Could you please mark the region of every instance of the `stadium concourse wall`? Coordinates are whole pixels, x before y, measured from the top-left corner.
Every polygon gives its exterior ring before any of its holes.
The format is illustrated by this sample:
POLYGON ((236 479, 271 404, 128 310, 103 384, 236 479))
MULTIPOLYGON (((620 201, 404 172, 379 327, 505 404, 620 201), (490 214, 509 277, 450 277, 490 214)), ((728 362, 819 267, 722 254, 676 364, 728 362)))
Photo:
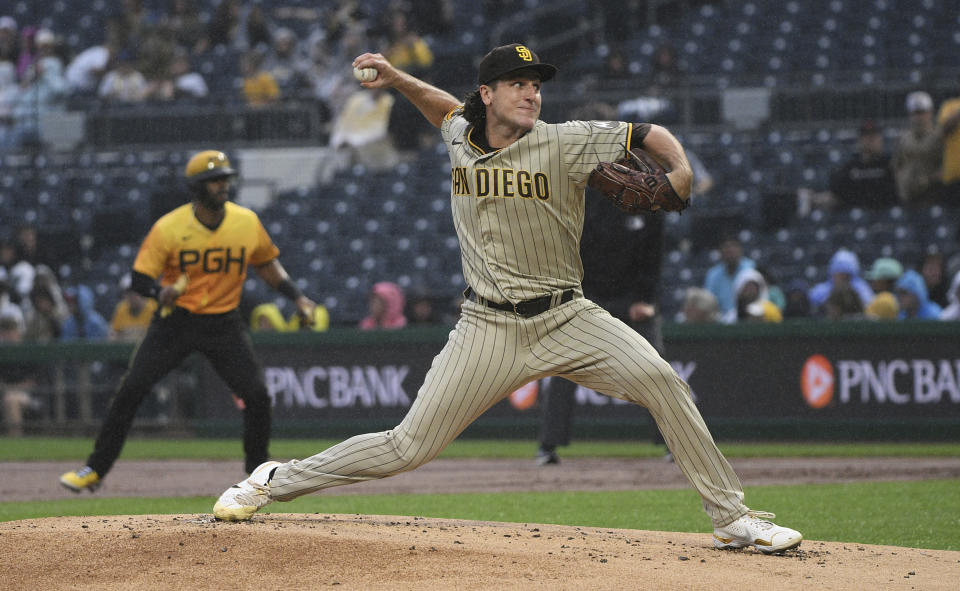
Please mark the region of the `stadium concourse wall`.
MULTIPOLYGON (((695 326, 674 324, 665 326, 665 357, 691 387, 695 400, 712 432, 720 440, 871 440, 960 441, 960 323, 805 322, 775 325, 695 326)), ((434 358, 446 341, 448 327, 372 332, 338 328, 325 333, 255 334, 254 341, 274 405, 274 434, 279 437, 338 437, 393 427, 406 412, 434 358)), ((0 367, 26 364, 45 376, 55 376, 48 391, 38 393, 46 412, 26 425, 28 433, 94 433, 133 346, 115 343, 58 343, 0 347, 0 367)), ((202 358, 194 357, 162 383, 160 395, 142 408, 135 429, 168 435, 219 437, 238 435, 241 423, 238 409, 228 390, 202 358)), ((652 424, 644 410, 582 388, 577 390, 576 438, 648 438, 652 424)), ((536 382, 497 404, 465 432, 464 436, 535 438, 539 424, 538 390, 544 385, 536 382)))

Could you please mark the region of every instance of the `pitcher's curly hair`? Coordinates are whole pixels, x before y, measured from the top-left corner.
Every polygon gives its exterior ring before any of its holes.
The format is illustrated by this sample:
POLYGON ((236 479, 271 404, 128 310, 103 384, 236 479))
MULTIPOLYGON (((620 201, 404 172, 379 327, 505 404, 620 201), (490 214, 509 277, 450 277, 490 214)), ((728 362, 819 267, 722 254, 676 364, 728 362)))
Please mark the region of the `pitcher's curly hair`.
POLYGON ((480 95, 480 91, 478 87, 466 95, 463 102, 463 117, 475 128, 480 129, 484 129, 486 120, 486 107, 480 95))

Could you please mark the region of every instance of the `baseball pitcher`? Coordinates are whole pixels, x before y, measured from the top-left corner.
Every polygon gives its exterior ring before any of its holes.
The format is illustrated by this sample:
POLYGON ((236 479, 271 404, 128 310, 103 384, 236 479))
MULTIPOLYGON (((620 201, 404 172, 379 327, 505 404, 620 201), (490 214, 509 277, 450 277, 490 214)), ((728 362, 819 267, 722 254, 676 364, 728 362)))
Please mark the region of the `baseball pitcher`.
POLYGON ((214 516, 226 520, 245 520, 271 501, 285 501, 326 488, 395 475, 427 463, 485 411, 525 383, 548 376, 561 376, 584 386, 646 407, 655 419, 679 467, 702 498, 703 507, 715 526, 714 545, 719 548, 754 546, 767 554, 799 546, 802 534, 766 520, 773 516, 745 507, 739 479, 716 446, 689 394, 689 387, 642 336, 582 295, 579 244, 584 217, 584 188, 590 182, 626 211, 679 210, 686 206, 693 176, 681 145, 666 129, 656 125, 606 121, 573 121, 552 125, 539 120, 542 86, 558 71, 524 45, 512 44, 490 50, 478 66, 478 87, 461 103, 451 95, 395 68, 380 54, 362 54, 353 61, 354 68, 375 68, 377 77, 361 84, 368 88, 395 88, 441 131, 451 162, 451 202, 467 288, 460 320, 431 367, 406 417, 393 430, 356 436, 304 460, 264 463, 246 479, 224 492, 214 506, 214 516), (626 156, 635 148, 643 148, 640 158, 626 156))

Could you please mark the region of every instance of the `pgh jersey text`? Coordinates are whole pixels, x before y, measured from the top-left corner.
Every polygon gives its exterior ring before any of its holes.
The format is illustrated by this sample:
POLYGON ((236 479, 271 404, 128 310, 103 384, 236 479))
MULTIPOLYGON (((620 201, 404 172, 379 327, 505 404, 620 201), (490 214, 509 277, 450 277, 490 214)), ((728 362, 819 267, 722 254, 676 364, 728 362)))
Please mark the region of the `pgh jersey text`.
POLYGON ((216 229, 210 229, 196 219, 192 204, 185 204, 163 216, 155 223, 142 245, 134 262, 134 270, 154 278, 161 276, 161 286, 173 285, 183 272, 189 277, 186 290, 177 300, 176 305, 196 314, 220 314, 235 309, 239 304, 249 265, 260 266, 276 258, 279 253, 256 214, 251 210, 227 201, 224 218, 216 229))

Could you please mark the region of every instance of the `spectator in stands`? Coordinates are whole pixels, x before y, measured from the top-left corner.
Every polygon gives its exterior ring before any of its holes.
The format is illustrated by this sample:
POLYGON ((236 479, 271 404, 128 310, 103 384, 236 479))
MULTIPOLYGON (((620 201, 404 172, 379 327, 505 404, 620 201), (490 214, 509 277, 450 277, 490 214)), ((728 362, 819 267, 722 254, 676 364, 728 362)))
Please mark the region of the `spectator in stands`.
POLYGON ((110 18, 106 23, 104 43, 84 49, 74 56, 67 66, 65 76, 72 93, 91 96, 95 95, 104 76, 112 64, 112 60, 124 46, 126 42, 120 22, 117 18, 110 18))
POLYGON ((0 17, 0 62, 4 61, 8 61, 15 66, 18 61, 19 53, 18 27, 16 21, 10 16, 5 15, 0 17))
POLYGON ((189 56, 186 50, 182 48, 176 48, 171 59, 166 75, 148 84, 147 99, 163 102, 174 101, 185 99, 200 99, 206 97, 209 93, 208 87, 202 75, 191 70, 191 66, 189 56))
POLYGON ((166 14, 161 17, 160 25, 170 33, 177 46, 184 48, 192 55, 196 55, 202 52, 205 44, 205 30, 199 14, 195 0, 170 0, 166 14))
POLYGON ((373 285, 369 297, 369 315, 362 319, 359 325, 360 330, 397 329, 407 326, 407 320, 404 315, 405 297, 401 287, 393 282, 379 282, 373 285))
POLYGON ((132 41, 136 42, 143 39, 150 31, 156 23, 159 18, 144 4, 143 0, 121 0, 120 15, 124 27, 132 41))
POLYGON ((15 243, 19 251, 21 259, 35 266, 42 264, 49 264, 53 261, 48 261, 41 250, 41 246, 38 241, 38 235, 36 227, 29 223, 24 223, 17 228, 15 243))
POLYGON ((176 52, 170 67, 170 76, 173 81, 174 100, 187 99, 201 99, 208 96, 209 90, 206 81, 200 73, 193 71, 188 54, 181 49, 176 52))
POLYGON ((395 9, 390 11, 387 16, 387 47, 383 53, 394 66, 419 77, 434 64, 434 56, 427 42, 415 31, 411 30, 408 24, 406 13, 402 10, 395 9))
POLYGON ((20 44, 18 57, 16 62, 17 74, 18 80, 22 80, 28 76, 28 71, 33 65, 37 57, 35 38, 38 29, 34 26, 24 26, 20 32, 20 44))
POLYGON ((142 37, 138 38, 136 49, 137 60, 134 67, 143 74, 149 86, 168 78, 171 63, 178 47, 175 43, 169 31, 161 28, 150 28, 144 32, 142 37))
POLYGON ((290 28, 282 27, 275 32, 271 49, 265 58, 264 67, 274 78, 279 88, 281 97, 286 99, 296 98, 302 94, 309 85, 308 76, 309 63, 299 50, 299 41, 295 33, 290 28))
POLYGON ((675 48, 670 43, 663 43, 654 50, 651 70, 652 78, 651 82, 658 87, 674 87, 680 85, 683 81, 683 73, 681 72, 675 48))
POLYGON ((929 299, 942 307, 947 305, 948 295, 947 296, 949 276, 946 270, 945 256, 939 251, 925 253, 920 262, 919 271, 924 280, 929 299))
POLYGON ((50 29, 42 28, 37 30, 34 40, 36 52, 34 62, 30 70, 27 75, 28 78, 34 78, 39 77, 36 67, 38 63, 46 58, 50 58, 56 61, 62 70, 63 63, 58 54, 56 45, 57 41, 56 35, 50 29))
POLYGON ((763 277, 767 283, 768 299, 782 312, 786 304, 786 298, 783 289, 780 287, 777 273, 768 267, 757 264, 755 268, 763 277))
MULTIPOLYGON (((434 62, 434 56, 427 42, 416 32, 409 28, 405 12, 401 10, 393 10, 388 13, 387 31, 388 45, 383 52, 389 61, 398 68, 412 74, 417 77, 429 81, 430 77, 428 73, 434 62)), ((395 147, 402 151, 412 151, 424 146, 431 145, 436 142, 435 129, 426 121, 409 101, 400 101, 392 107, 389 129, 395 147)))
MULTIPOLYGON (((327 38, 334 44, 339 43, 348 32, 355 29, 367 29, 366 20, 367 16, 362 3, 357 0, 339 0, 326 8, 323 20, 327 38)), ((347 58, 348 64, 353 58, 347 58)))
POLYGON ((858 295, 861 301, 861 306, 866 307, 872 301, 874 294, 867 282, 860 275, 859 258, 851 251, 841 248, 831 258, 828 271, 829 275, 828 279, 812 287, 808 294, 811 303, 816 313, 825 313, 823 307, 833 290, 837 288, 852 287, 858 295))
POLYGON ((240 23, 241 5, 240 0, 222 0, 216 7, 210 20, 207 32, 207 42, 202 44, 202 48, 213 48, 220 46, 229 49, 235 48, 240 23))
POLYGON ((864 315, 866 319, 873 320, 897 320, 900 310, 898 301, 895 295, 891 292, 883 292, 876 295, 872 302, 866 307, 864 315))
POLYGON ((157 309, 157 301, 152 298, 146 298, 131 288, 131 273, 126 273, 121 279, 118 286, 122 294, 122 298, 115 306, 110 323, 109 340, 136 343, 143 339, 157 309))
POLYGON ((717 300, 713 293, 705 289, 697 287, 691 287, 686 290, 682 311, 678 317, 678 321, 682 323, 693 324, 698 324, 713 323, 719 321, 719 306, 717 300))
POLYGON ((13 107, 13 115, 14 123, 11 140, 14 145, 39 145, 39 119, 42 114, 63 110, 68 92, 68 86, 63 73, 63 63, 54 52, 55 37, 52 32, 46 29, 40 29, 35 36, 36 54, 34 60, 26 70, 20 82, 21 87, 13 107))
POLYGON ((13 112, 19 93, 19 86, 16 80, 16 72, 14 64, 9 61, 0 61, 0 147, 9 147, 13 145, 12 131, 14 123, 13 112))
POLYGON ((610 48, 608 53, 604 60, 603 81, 619 81, 630 80, 635 76, 630 70, 629 60, 626 53, 622 47, 618 45, 610 48))
POLYGON ((48 284, 38 282, 31 292, 30 297, 31 307, 25 318, 24 342, 47 343, 59 340, 62 330, 62 325, 68 314, 69 314, 58 285, 54 282, 48 284))
POLYGON ((5 277, 0 276, 0 318, 9 318, 16 323, 20 332, 24 331, 25 325, 25 318, 22 309, 15 299, 15 293, 11 285, 5 277))
POLYGON ((389 131, 390 118, 395 101, 393 94, 381 89, 360 89, 349 96, 342 110, 334 120, 330 140, 331 147, 348 151, 352 161, 360 163, 372 170, 385 170, 393 168, 397 163, 399 158, 389 131))
POLYGON ((948 305, 942 311, 939 318, 942 320, 955 321, 960 320, 960 270, 954 273, 948 292, 948 305))
POLYGON ((756 268, 745 268, 737 274, 733 286, 736 297, 736 307, 727 314, 722 320, 727 324, 748 322, 766 322, 775 323, 782 322, 783 318, 781 311, 769 298, 767 283, 763 275, 756 268))
POLYGON ((942 309, 938 304, 929 300, 927 290, 922 276, 914 270, 907 270, 896 283, 895 292, 899 302, 900 309, 899 318, 903 320, 938 320, 942 309))
MULTIPOLYGON (((18 437, 23 436, 24 411, 36 405, 30 393, 36 382, 30 367, 18 363, 2 366, 0 373, 0 400, 2 400, 3 422, 6 434, 10 437, 18 437)), ((17 345, 23 341, 23 326, 13 318, 0 315, 0 346, 7 345, 17 345)))
POLYGON ((0 240, 0 279, 7 280, 10 290, 11 301, 18 304, 27 299, 33 286, 36 275, 36 268, 23 257, 16 242, 7 238, 0 240))
POLYGON ((786 289, 784 290, 785 304, 783 308, 783 314, 784 318, 796 319, 799 318, 809 318, 812 314, 812 309, 808 295, 809 287, 807 281, 801 278, 793 278, 787 285, 786 289))
POLYGON ((842 285, 833 287, 823 306, 824 312, 824 316, 829 320, 849 320, 862 319, 865 307, 859 296, 852 286, 848 285, 842 285))
POLYGON ((346 65, 336 56, 332 55, 326 39, 319 35, 311 37, 308 43, 309 64, 305 73, 308 87, 306 95, 315 100, 318 113, 324 121, 332 120, 334 113, 338 112, 349 95, 356 90, 355 81, 346 65))
POLYGON ((280 90, 275 79, 263 66, 264 56, 261 51, 253 49, 243 54, 241 61, 243 74, 243 90, 247 105, 254 107, 263 107, 277 102, 280 97, 280 90))
MULTIPOLYGON (((4 313, 0 310, 0 345, 15 344, 22 342, 23 327, 16 317, 4 313)), ((5 367, 4 370, 9 369, 5 367)))
POLYGON ((892 292, 897 280, 903 275, 903 267, 899 261, 890 257, 880 257, 875 260, 869 270, 862 275, 868 281, 871 288, 876 295, 885 292, 892 292))
POLYGON ((255 49, 265 52, 274 44, 274 34, 270 23, 262 7, 258 2, 247 7, 245 17, 242 19, 244 23, 243 30, 243 37, 245 37, 245 44, 248 49, 255 49))
POLYGON ((900 262, 893 258, 887 257, 881 257, 876 259, 871 267, 864 275, 875 295, 864 311, 866 317, 871 319, 888 320, 896 319, 899 312, 899 304, 894 294, 896 282, 903 274, 903 268, 900 262))
POLYGON ((902 131, 892 161, 899 199, 903 204, 920 206, 930 204, 938 199, 940 190, 939 183, 943 154, 942 137, 939 129, 934 126, 933 115, 933 100, 927 92, 917 91, 909 94, 906 99, 906 107, 909 117, 909 126, 902 131))
POLYGON ((341 113, 347 100, 357 89, 357 83, 352 74, 351 62, 352 56, 359 55, 369 43, 365 28, 358 26, 354 26, 343 32, 339 44, 332 44, 329 39, 325 39, 319 36, 314 36, 311 43, 310 50, 312 65, 308 75, 312 84, 314 96, 324 102, 332 119, 341 113))
POLYGON ((434 299, 426 293, 418 293, 407 299, 406 315, 410 324, 423 325, 429 325, 438 323, 439 319, 434 306, 434 299))
POLYGON ((942 102, 937 116, 937 120, 943 139, 943 151, 941 181, 942 185, 941 194, 941 201, 946 204, 953 205, 960 204, 960 78, 958 78, 955 96, 942 102))
POLYGON ((829 191, 814 196, 814 203, 842 209, 857 207, 875 209, 896 205, 900 202, 897 196, 890 155, 885 152, 883 131, 873 121, 867 120, 861 125, 857 144, 857 152, 852 156, 838 169, 831 172, 829 191))
POLYGON ((85 285, 81 285, 74 287, 70 287, 63 291, 69 313, 62 326, 61 340, 98 340, 107 339, 109 332, 109 326, 107 322, 95 308, 93 291, 85 285))
POLYGON ((721 238, 719 245, 720 261, 707 270, 704 287, 717 298, 721 319, 731 319, 736 317, 736 299, 734 287, 734 280, 739 273, 746 269, 755 267, 754 261, 744 256, 742 245, 737 237, 731 235, 721 238))
MULTIPOLYGON (((59 282, 56 275, 52 269, 45 265, 41 264, 35 266, 36 273, 28 301, 28 305, 24 307, 25 317, 29 323, 30 314, 33 310, 34 293, 38 290, 42 290, 43 294, 51 299, 52 305, 52 312, 58 325, 62 325, 68 314, 67 308, 59 282)), ((28 340, 36 340, 32 334, 28 334, 28 340)), ((29 332, 29 325, 27 328, 29 332)))
POLYGON ((144 75, 135 69, 133 53, 127 49, 123 49, 117 54, 114 67, 106 73, 102 79, 98 88, 98 98, 112 104, 135 104, 140 103, 145 99, 148 87, 144 75))

